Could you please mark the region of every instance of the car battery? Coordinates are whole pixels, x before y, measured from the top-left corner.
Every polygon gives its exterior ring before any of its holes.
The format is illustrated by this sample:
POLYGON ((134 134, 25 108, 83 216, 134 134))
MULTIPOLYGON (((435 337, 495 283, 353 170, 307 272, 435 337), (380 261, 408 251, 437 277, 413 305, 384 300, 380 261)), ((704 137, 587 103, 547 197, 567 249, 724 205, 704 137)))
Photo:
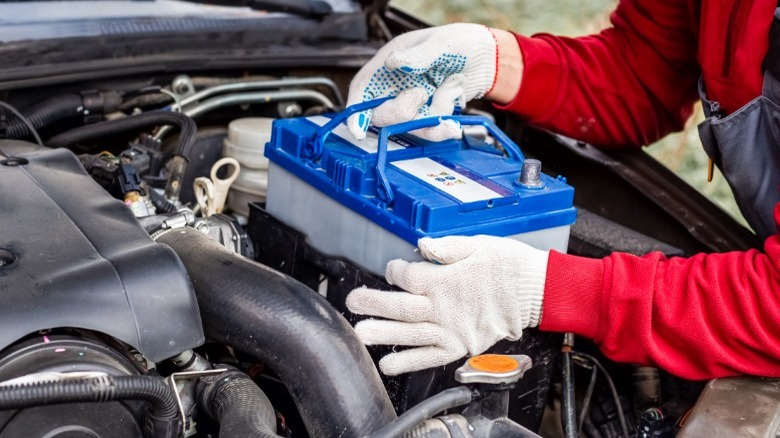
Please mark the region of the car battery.
POLYGON ((364 140, 355 140, 343 122, 353 113, 375 107, 381 99, 348 107, 342 113, 275 120, 271 139, 265 147, 265 155, 270 160, 266 211, 304 234, 312 247, 330 256, 343 257, 377 275, 383 275, 387 262, 393 259, 422 260, 416 248, 418 238, 484 234, 509 237, 542 249, 567 250, 570 227, 577 215, 573 205, 573 188, 561 177, 556 178, 540 173, 538 161, 525 159, 520 149, 487 118, 479 116, 453 116, 425 118, 378 129, 371 127, 364 140), (483 126, 494 140, 494 145, 468 136, 461 139, 432 142, 410 135, 409 131, 436 125, 445 119, 457 120, 462 126, 483 126))

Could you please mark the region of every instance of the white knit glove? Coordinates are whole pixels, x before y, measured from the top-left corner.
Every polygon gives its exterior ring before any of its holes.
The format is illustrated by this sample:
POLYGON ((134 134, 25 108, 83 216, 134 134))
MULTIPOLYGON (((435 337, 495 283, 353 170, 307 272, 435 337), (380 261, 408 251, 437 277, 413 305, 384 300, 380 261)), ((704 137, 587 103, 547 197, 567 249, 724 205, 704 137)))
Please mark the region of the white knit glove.
POLYGON ((465 356, 480 354, 501 339, 518 340, 524 328, 538 326, 540 320, 548 253, 511 239, 484 235, 471 237, 455 236, 436 239, 422 238, 418 243, 421 254, 431 262, 410 263, 400 260, 391 260, 386 269, 386 280, 410 293, 383 291, 361 288, 353 290, 346 299, 347 306, 352 313, 383 317, 391 320, 367 320, 359 322, 355 328, 360 339, 367 345, 396 345, 417 347, 386 355, 378 363, 383 374, 393 375, 445 365, 465 356))
MULTIPOLYGON (((452 115, 456 104, 462 108, 467 101, 484 96, 493 86, 496 74, 497 50, 496 38, 488 27, 476 24, 457 23, 405 33, 390 41, 357 73, 350 86, 347 105, 388 96, 396 97, 375 109, 353 114, 346 123, 356 139, 364 139, 370 122, 377 126, 385 126, 423 117, 452 115)), ((461 137, 460 125, 452 120, 435 127, 418 130, 414 133, 434 141, 461 137)))

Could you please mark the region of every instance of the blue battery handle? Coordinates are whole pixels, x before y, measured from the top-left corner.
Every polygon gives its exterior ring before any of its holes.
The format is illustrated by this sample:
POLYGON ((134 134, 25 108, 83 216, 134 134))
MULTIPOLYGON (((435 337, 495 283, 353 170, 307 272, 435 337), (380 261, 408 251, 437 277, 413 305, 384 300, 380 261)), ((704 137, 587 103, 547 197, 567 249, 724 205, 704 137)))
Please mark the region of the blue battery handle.
MULTIPOLYGON (((388 126, 380 129, 379 134, 376 169, 378 180, 377 193, 380 199, 389 205, 393 202, 394 196, 385 172, 387 157, 387 148, 389 137, 418 129, 436 126, 445 120, 455 120, 461 125, 484 126, 493 137, 503 146, 509 157, 522 163, 524 161, 524 157, 519 147, 490 120, 481 116, 469 116, 455 115, 423 118, 388 126)), ((316 131, 312 139, 304 148, 304 153, 307 158, 317 160, 323 152, 325 141, 330 133, 350 116, 355 113, 375 108, 394 97, 384 97, 349 106, 335 116, 327 123, 316 131)))
POLYGON ((385 170, 387 162, 387 148, 389 137, 395 135, 423 128, 436 126, 446 120, 453 120, 459 122, 461 126, 484 126, 488 131, 504 148, 510 158, 521 163, 525 160, 524 156, 517 145, 490 120, 481 116, 444 116, 423 118, 388 126, 380 129, 379 134, 376 171, 378 180, 377 193, 380 199, 389 205, 393 202, 394 196, 388 179, 385 170))
POLYGON ((337 126, 343 122, 350 116, 355 113, 375 108, 394 97, 389 96, 381 98, 363 102, 349 106, 339 113, 334 116, 329 122, 316 131, 311 141, 305 147, 304 152, 307 158, 314 159, 319 158, 323 151, 326 138, 337 126))

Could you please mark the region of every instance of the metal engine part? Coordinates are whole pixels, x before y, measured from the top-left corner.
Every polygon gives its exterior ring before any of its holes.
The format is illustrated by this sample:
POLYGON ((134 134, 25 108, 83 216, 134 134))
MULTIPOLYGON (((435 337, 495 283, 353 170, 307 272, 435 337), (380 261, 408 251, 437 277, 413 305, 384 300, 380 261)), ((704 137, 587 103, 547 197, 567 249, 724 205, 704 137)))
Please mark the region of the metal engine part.
MULTIPOLYGON (((146 406, 140 401, 113 401, 98 403, 73 403, 42 406, 13 411, 0 411, 0 437, 7 438, 48 437, 142 437, 146 406)), ((5 351, 0 358, 0 381, 34 375, 39 379, 49 376, 51 380, 69 376, 100 373, 115 376, 138 375, 139 371, 127 357, 95 339, 62 335, 42 335, 27 340, 5 351)))
POLYGON ((89 177, 76 156, 68 150, 40 148, 24 141, 0 141, 0 222, 4 226, 0 241, 0 351, 24 337, 42 330, 60 328, 78 328, 104 333, 128 344, 152 361, 157 362, 202 344, 204 339, 197 302, 185 270, 172 250, 154 242, 139 224, 128 207, 114 199, 89 177))
POLYGON ((780 380, 755 377, 713 379, 708 383, 691 412, 683 422, 683 427, 676 437, 683 438, 706 437, 713 438, 744 436, 760 438, 776 438, 780 432, 780 380))
POLYGON ((221 244, 233 252, 251 259, 254 257, 254 250, 246 232, 239 226, 237 222, 229 216, 222 214, 218 214, 205 218, 201 218, 196 221, 193 226, 200 231, 221 244))

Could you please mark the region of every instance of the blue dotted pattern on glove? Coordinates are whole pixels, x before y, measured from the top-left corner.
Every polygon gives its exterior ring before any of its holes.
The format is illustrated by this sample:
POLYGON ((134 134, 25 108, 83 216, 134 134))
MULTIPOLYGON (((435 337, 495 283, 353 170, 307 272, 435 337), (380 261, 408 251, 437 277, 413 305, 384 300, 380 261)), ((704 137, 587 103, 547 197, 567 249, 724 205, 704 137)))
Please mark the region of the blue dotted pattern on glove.
MULTIPOLYGON (((464 70, 466 62, 466 56, 455 54, 442 54, 427 68, 413 68, 406 66, 400 67, 400 71, 390 70, 383 66, 374 73, 363 93, 363 102, 386 96, 395 96, 401 91, 411 88, 423 88, 427 91, 429 98, 434 92, 450 75, 460 73, 464 70)), ((368 127, 368 119, 365 114, 370 114, 369 110, 359 115, 358 124, 365 131, 368 127)), ((424 105, 417 111, 421 114, 428 115, 428 106, 424 105)))

